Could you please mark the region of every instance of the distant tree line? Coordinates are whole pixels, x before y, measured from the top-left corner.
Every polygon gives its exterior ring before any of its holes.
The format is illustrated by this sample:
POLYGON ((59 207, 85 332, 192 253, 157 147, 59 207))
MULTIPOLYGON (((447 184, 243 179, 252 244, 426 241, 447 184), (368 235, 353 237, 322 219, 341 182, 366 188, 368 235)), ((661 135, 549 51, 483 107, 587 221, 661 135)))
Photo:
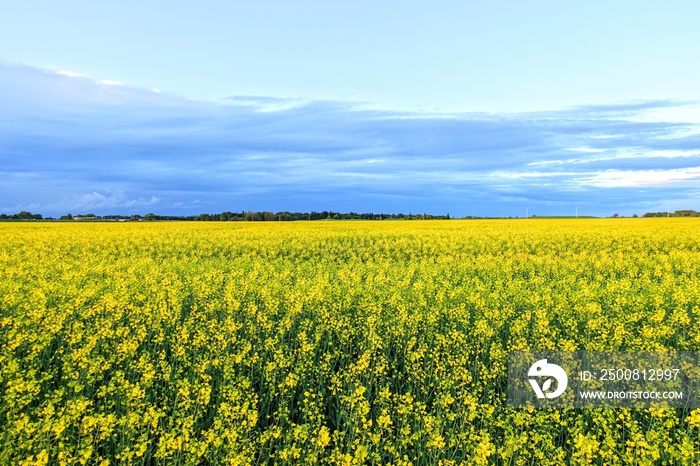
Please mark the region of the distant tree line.
MULTIPOLYGON (((282 212, 260 211, 255 212, 251 211, 233 212, 228 211, 218 214, 200 214, 193 219, 199 221, 280 221, 319 220, 374 220, 403 219, 407 220, 420 219, 450 219, 449 215, 414 214, 359 213, 354 212, 344 213, 332 211, 290 212, 286 211, 282 212)), ((156 221, 159 216, 154 216, 156 221)))
MULTIPOLYGON (((368 213, 324 211, 298 212, 245 211, 237 212, 226 211, 221 213, 203 213, 198 215, 184 216, 160 215, 149 213, 144 216, 138 215, 107 215, 101 216, 91 213, 74 215, 70 213, 62 216, 57 220, 67 221, 199 221, 288 221, 311 220, 419 220, 450 219, 449 213, 445 215, 422 214, 384 213, 368 213)), ((13 215, 0 214, 0 219, 11 220, 39 220, 43 219, 41 215, 23 211, 13 215)), ((56 220, 49 217, 43 220, 56 220)))
POLYGON ((4 214, 0 214, 0 220, 42 220, 43 218, 41 214, 33 214, 27 211, 22 211, 18 213, 11 215, 4 214))
MULTIPOLYGON (((160 215, 149 213, 144 216, 138 214, 130 215, 109 215, 99 216, 92 213, 75 215, 69 213, 60 217, 58 220, 69 221, 285 221, 314 220, 422 220, 451 219, 449 213, 445 215, 422 214, 384 213, 366 213, 325 211, 297 212, 246 211, 236 212, 225 211, 217 214, 204 213, 197 215, 184 216, 160 215)), ((15 220, 19 221, 42 220, 57 220, 51 217, 44 218, 41 214, 33 214, 27 211, 23 211, 16 214, 0 214, 0 220, 15 220)), ((645 213, 642 217, 700 217, 700 212, 693 210, 678 210, 672 213, 666 212, 653 212, 645 213)), ((488 218, 468 216, 464 219, 488 218)), ((612 217, 618 217, 617 213, 612 217)))
POLYGON ((677 210, 673 213, 665 212, 653 212, 645 213, 642 217, 700 217, 700 212, 693 210, 677 210))

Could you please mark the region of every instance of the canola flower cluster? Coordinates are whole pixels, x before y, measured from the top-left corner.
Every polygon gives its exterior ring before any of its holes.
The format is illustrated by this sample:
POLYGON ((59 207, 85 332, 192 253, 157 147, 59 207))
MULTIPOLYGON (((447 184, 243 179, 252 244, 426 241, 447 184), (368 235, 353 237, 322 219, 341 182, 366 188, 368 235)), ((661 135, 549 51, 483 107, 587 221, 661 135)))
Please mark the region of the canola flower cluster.
POLYGON ((507 406, 507 353, 513 350, 696 350, 700 349, 700 224, 693 219, 522 220, 506 221, 54 224, 46 223, 0 223, 0 453, 0 464, 189 464, 364 464, 429 465, 700 464, 700 410, 660 409, 520 410, 507 406))

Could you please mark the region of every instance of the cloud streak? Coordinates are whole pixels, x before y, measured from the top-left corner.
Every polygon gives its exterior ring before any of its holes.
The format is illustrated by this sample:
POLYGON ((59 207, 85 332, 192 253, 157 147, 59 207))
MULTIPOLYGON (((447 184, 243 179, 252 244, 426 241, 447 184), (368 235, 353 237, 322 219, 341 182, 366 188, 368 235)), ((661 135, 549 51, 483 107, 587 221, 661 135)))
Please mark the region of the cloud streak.
POLYGON ((674 208, 700 208, 700 133, 697 122, 655 120, 647 117, 655 112, 685 111, 694 104, 659 101, 514 114, 440 114, 395 112, 363 109, 362 103, 271 98, 262 96, 236 96, 218 103, 202 102, 65 71, 54 72, 23 66, 0 64, 0 160, 4 182, 0 190, 0 212, 28 206, 48 216, 86 210, 99 214, 141 212, 146 208, 164 214, 186 214, 232 210, 336 210, 449 213, 456 215, 522 215, 526 207, 538 214, 568 214, 577 206, 581 214, 642 213, 671 203, 674 208))

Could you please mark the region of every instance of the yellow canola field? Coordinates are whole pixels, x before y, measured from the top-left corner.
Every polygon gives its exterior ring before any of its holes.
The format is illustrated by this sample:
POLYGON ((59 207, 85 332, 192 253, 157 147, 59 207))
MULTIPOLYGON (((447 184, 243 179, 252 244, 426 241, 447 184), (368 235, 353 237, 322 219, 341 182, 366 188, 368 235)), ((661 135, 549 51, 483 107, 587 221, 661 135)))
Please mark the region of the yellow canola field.
POLYGON ((700 464, 700 412, 671 409, 526 410, 507 407, 507 353, 511 350, 700 350, 700 224, 699 220, 655 219, 331 222, 205 223, 1 223, 0 232, 0 464, 552 464, 700 464))

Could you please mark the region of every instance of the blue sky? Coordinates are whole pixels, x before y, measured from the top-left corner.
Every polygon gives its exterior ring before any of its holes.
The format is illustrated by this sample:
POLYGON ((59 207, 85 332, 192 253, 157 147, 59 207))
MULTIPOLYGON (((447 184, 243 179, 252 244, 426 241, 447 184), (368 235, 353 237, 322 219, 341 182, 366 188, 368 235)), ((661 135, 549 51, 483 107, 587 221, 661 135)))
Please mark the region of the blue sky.
POLYGON ((55 216, 69 212, 190 214, 247 210, 416 212, 512 216, 557 214, 624 215, 670 209, 700 209, 700 29, 696 26, 700 5, 692 1, 535 2, 367 2, 172 2, 55 2, 27 0, 3 6, 0 33, 0 212, 30 211, 55 216))

